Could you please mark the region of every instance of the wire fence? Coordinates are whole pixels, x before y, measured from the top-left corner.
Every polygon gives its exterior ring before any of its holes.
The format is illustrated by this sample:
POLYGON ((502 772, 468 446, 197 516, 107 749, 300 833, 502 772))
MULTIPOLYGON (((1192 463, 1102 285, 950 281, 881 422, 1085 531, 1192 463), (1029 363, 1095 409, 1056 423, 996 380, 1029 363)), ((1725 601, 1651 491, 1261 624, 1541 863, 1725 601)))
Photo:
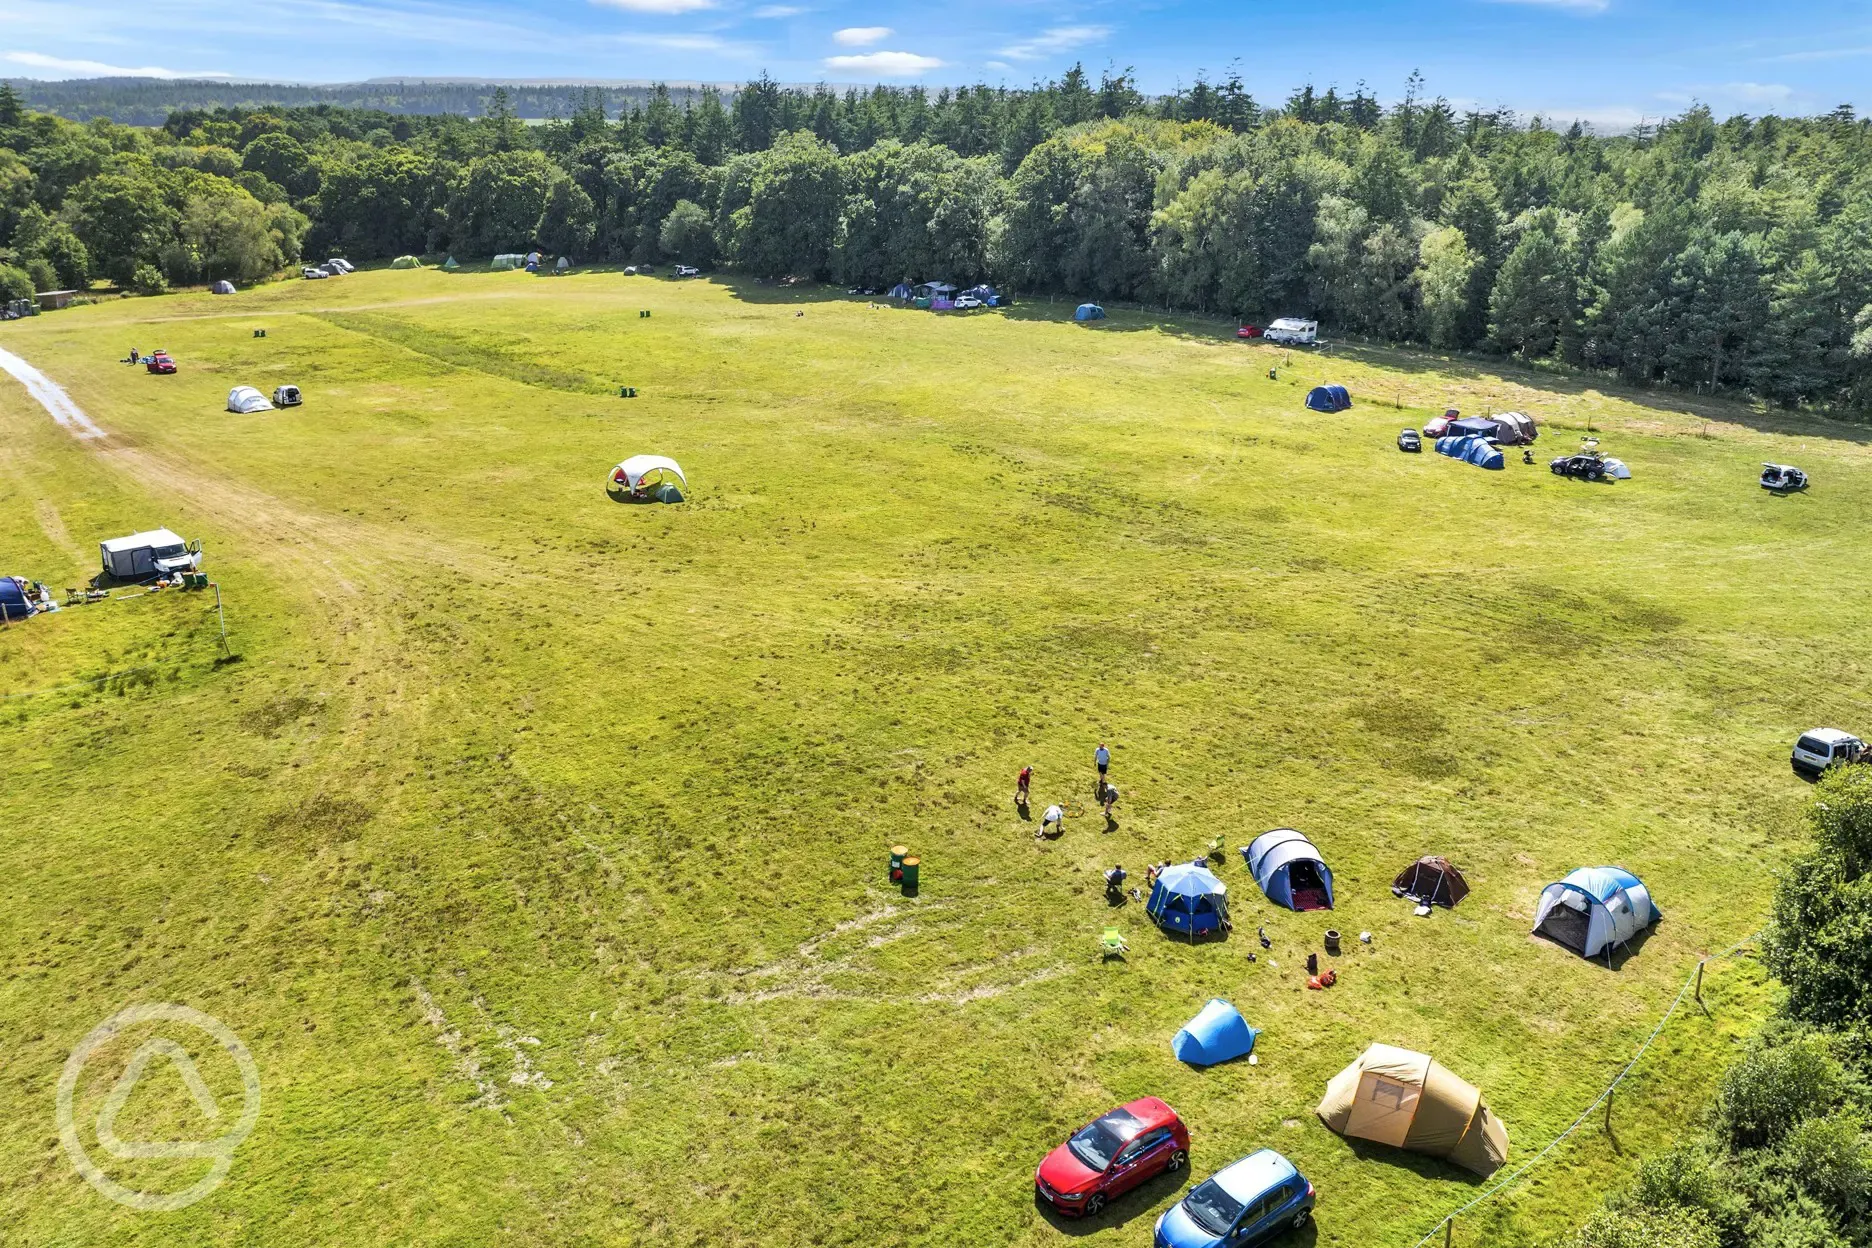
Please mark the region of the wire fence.
POLYGON ((1601 1093, 1561 1132, 1540 1151, 1504 1178, 1491 1185, 1473 1199, 1447 1214, 1410 1248, 1421 1248, 1452 1227, 1457 1219, 1489 1201, 1519 1181, 1582 1127, 1600 1106, 1605 1104, 1650 1048, 1695 985, 1700 989, 1701 973, 1709 963, 1730 958, 1760 937, 1757 931, 1721 953, 1700 959, 1690 972, 1670 1006, 1640 1046, 1601 1093))

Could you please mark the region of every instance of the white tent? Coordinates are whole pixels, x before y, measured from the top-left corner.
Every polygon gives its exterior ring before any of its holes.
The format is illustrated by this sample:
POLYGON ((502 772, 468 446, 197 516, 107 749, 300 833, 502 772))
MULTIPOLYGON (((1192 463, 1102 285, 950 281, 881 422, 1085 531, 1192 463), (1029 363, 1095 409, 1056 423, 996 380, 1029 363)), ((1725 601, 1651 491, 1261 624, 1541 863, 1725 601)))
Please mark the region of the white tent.
POLYGON ((224 295, 236 293, 236 288, 230 281, 224 280, 214 282, 211 288, 212 293, 218 295, 224 295))
POLYGON ((654 471, 661 470, 672 473, 686 485, 686 477, 677 462, 668 457, 652 455, 636 455, 622 462, 612 471, 612 482, 626 485, 632 489, 640 488, 646 476, 654 471))
POLYGON ((1532 931, 1590 959, 1604 953, 1609 960, 1613 947, 1625 944, 1662 917, 1643 883, 1635 875, 1616 867, 1580 868, 1542 890, 1532 931))
POLYGON ((239 386, 230 391, 227 402, 227 411, 244 414, 273 410, 273 405, 255 388, 248 386, 239 386))

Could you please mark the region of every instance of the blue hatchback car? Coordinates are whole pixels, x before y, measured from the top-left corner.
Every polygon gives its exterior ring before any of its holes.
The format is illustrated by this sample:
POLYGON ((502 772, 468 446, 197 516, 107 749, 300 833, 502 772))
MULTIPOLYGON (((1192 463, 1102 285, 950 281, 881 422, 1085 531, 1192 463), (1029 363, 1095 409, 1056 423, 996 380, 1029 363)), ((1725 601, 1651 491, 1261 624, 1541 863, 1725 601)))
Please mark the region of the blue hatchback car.
POLYGON ((1303 1226, 1315 1206, 1315 1189, 1284 1156, 1265 1148, 1230 1165, 1196 1187, 1157 1221, 1153 1241, 1155 1248, 1240 1248, 1269 1241, 1283 1232, 1303 1226))

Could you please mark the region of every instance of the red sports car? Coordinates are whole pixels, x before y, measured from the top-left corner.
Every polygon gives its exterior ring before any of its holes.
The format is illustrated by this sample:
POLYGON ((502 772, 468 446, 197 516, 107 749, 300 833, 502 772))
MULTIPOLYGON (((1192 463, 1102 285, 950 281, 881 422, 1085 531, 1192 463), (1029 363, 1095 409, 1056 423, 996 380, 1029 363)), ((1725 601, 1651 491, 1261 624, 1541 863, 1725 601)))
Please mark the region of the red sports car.
POLYGON ((171 357, 165 351, 157 350, 146 359, 146 370, 152 374, 174 374, 177 370, 177 366, 171 357))
POLYGON ((1424 424, 1422 431, 1424 437, 1434 439, 1446 436, 1451 423, 1460 418, 1459 409, 1448 409, 1441 417, 1434 418, 1424 424))
POLYGON ((1173 1109, 1156 1097, 1143 1097, 1111 1111, 1074 1133, 1068 1141, 1050 1152, 1035 1172, 1036 1194, 1060 1214, 1073 1217, 1097 1215, 1109 1201, 1160 1174, 1181 1171, 1188 1163, 1189 1133, 1173 1109))
POLYGON ((1238 328, 1237 337, 1241 339, 1261 338, 1263 332, 1260 326, 1244 325, 1238 328))

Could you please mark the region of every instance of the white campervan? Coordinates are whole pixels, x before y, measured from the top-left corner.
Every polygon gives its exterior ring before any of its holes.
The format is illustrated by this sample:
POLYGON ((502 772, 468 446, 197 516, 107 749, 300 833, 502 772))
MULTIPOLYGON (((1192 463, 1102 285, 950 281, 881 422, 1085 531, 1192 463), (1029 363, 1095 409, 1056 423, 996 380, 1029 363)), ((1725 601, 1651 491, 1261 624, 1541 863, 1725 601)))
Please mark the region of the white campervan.
POLYGON ((1317 341, 1318 322, 1289 318, 1281 318, 1272 322, 1263 332, 1263 337, 1266 341, 1283 345, 1315 345, 1317 341))
POLYGON ((99 542, 103 572, 108 576, 127 581, 151 579, 199 570, 202 556, 200 542, 185 542, 183 538, 167 529, 157 529, 99 542))

